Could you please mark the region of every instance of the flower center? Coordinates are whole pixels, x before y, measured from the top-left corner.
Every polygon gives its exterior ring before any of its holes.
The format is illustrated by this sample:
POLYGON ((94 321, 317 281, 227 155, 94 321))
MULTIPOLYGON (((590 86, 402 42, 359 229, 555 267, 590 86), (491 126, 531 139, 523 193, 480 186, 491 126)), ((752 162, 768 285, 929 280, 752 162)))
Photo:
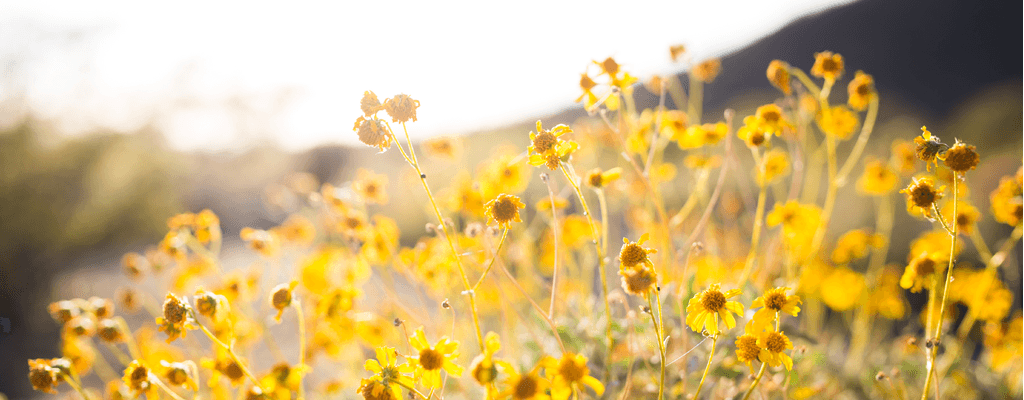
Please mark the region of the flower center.
POLYGON ((911 190, 912 200, 916 206, 926 208, 931 206, 935 201, 935 193, 931 186, 927 185, 917 185, 911 190))
POLYGON ((538 383, 535 378, 529 375, 523 375, 518 380, 514 386, 514 390, 513 397, 517 399, 524 399, 531 398, 538 392, 538 383))
POLYGON ((775 332, 770 332, 767 337, 765 345, 767 350, 774 353, 780 353, 785 350, 786 346, 786 341, 784 337, 781 333, 775 332))
POLYGON ((558 370, 560 375, 570 382, 580 381, 587 373, 587 366, 577 364, 575 357, 564 357, 560 362, 558 370))
POLYGON ((513 220, 518 212, 518 209, 510 198, 502 198, 495 201, 491 207, 492 217, 500 223, 508 222, 513 220))
POLYGON ((625 244, 620 252, 620 263, 626 267, 632 267, 647 261, 647 252, 637 243, 631 243, 629 244, 625 244))
POLYGON ((773 292, 768 294, 764 300, 765 307, 772 310, 776 311, 780 311, 785 305, 787 299, 785 294, 777 292, 773 292))
POLYGON ((714 312, 723 309, 727 299, 723 293, 717 290, 707 290, 702 295, 700 301, 701 305, 708 311, 714 312))
POLYGON ((743 335, 738 338, 736 342, 737 350, 737 355, 741 361, 748 361, 756 359, 758 357, 760 350, 756 343, 756 337, 749 335, 743 335))
POLYGON ((538 134, 534 139, 533 143, 535 150, 539 153, 545 153, 552 149, 557 142, 557 138, 551 133, 547 131, 545 131, 538 134))
POLYGON ((919 276, 924 276, 933 274, 935 271, 935 261, 930 258, 929 256, 918 261, 916 267, 916 271, 919 276))
POLYGON ((436 370, 441 368, 444 360, 443 354, 431 348, 426 348, 420 351, 419 358, 420 365, 427 370, 436 370))

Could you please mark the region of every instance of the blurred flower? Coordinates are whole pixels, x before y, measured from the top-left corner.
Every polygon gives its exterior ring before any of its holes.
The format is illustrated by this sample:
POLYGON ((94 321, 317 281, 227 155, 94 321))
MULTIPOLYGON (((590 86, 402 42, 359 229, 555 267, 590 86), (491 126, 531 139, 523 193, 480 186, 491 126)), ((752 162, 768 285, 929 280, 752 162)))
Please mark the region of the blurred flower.
POLYGON ((387 204, 388 198, 386 191, 386 187, 388 180, 386 175, 378 174, 366 169, 361 168, 357 170, 356 178, 352 183, 352 189, 365 203, 387 204))
POLYGON ((844 61, 842 56, 828 51, 815 53, 815 62, 810 71, 813 76, 825 78, 824 79, 830 84, 836 81, 843 72, 844 68, 844 61))
POLYGON ((943 185, 936 190, 933 179, 926 177, 919 178, 914 178, 911 184, 899 193, 906 193, 908 211, 916 210, 920 212, 927 218, 932 218, 932 206, 943 197, 942 192, 946 189, 943 185))
POLYGON ((584 385, 592 388, 598 397, 602 396, 604 392, 604 385, 597 379, 591 376, 587 363, 587 358, 583 355, 566 352, 562 355, 561 359, 557 360, 550 356, 546 356, 540 361, 545 367, 548 374, 552 376, 551 383, 551 398, 557 400, 568 400, 572 394, 583 390, 584 385))
POLYGON ((869 102, 878 96, 874 88, 874 82, 872 76, 858 70, 855 75, 855 79, 851 80, 848 86, 848 105, 855 110, 862 111, 866 109, 869 102))
POLYGON ((695 79, 704 83, 712 83, 721 71, 721 60, 717 58, 712 58, 695 65, 691 71, 691 76, 695 79))
POLYGON ((767 78, 771 84, 782 91, 786 95, 791 95, 790 76, 788 71, 789 65, 781 60, 773 60, 769 65, 766 72, 767 78))
POLYGON ((491 200, 484 206, 486 214, 488 218, 488 225, 495 221, 499 227, 508 228, 511 222, 521 222, 519 213, 519 209, 526 207, 518 197, 501 193, 497 198, 491 200))
POLYGON ((858 119, 855 113, 854 113, 844 106, 837 106, 821 110, 818 115, 816 120, 819 127, 825 134, 832 136, 840 140, 845 140, 849 138, 855 130, 858 124, 858 119))
POLYGON ((384 101, 383 107, 386 113, 392 117, 392 122, 399 122, 404 124, 410 120, 414 122, 417 120, 416 115, 416 109, 420 106, 420 102, 411 98, 408 94, 398 94, 393 97, 384 101))
POLYGON ((865 162, 863 175, 858 179, 857 186, 859 192, 866 194, 876 196, 888 195, 894 188, 899 180, 895 172, 885 163, 880 160, 869 160, 865 162))
POLYGON ((916 154, 919 159, 925 162, 927 171, 930 171, 932 165, 937 165, 937 160, 941 160, 945 158, 945 152, 949 149, 948 145, 942 143, 938 137, 932 135, 925 126, 921 126, 922 134, 914 138, 914 142, 916 146, 916 154))

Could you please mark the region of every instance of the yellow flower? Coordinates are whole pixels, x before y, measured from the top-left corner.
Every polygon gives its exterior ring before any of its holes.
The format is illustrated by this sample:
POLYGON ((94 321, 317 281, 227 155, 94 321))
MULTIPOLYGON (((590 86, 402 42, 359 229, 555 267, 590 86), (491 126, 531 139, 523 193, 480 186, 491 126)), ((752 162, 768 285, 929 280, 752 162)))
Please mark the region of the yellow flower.
POLYGON ((392 117, 392 122, 397 122, 404 123, 410 120, 417 121, 416 114, 416 109, 420 106, 420 102, 411 98, 408 94, 398 94, 393 97, 384 101, 383 107, 386 113, 392 117))
POLYGON ((198 372, 196 366, 192 361, 180 362, 169 362, 162 359, 160 363, 165 370, 163 375, 166 382, 174 386, 184 387, 194 391, 199 389, 193 377, 197 376, 198 372))
POLYGON ((123 380, 127 387, 137 396, 140 394, 147 393, 154 389, 151 382, 149 369, 138 360, 133 360, 126 368, 123 375, 123 380))
POLYGON ((408 340, 413 348, 418 351, 418 355, 408 357, 412 360, 416 361, 415 376, 424 386, 436 389, 441 387, 442 382, 440 374, 442 369, 450 375, 461 376, 463 368, 452 361, 458 356, 458 342, 450 340, 447 336, 441 338, 435 346, 430 346, 425 338, 423 327, 419 327, 408 340))
POLYGON ((657 282, 657 273, 650 267, 642 264, 633 267, 625 268, 620 268, 620 272, 623 289, 630 294, 643 297, 647 295, 651 289, 657 282))
POLYGON ((564 400, 569 398, 573 392, 583 390, 583 385, 591 387, 599 398, 604 392, 604 385, 597 379, 591 376, 587 364, 588 358, 582 355, 567 352, 562 355, 561 359, 557 360, 550 356, 545 356, 540 363, 545 366, 546 372, 553 376, 551 380, 551 397, 555 400, 564 400))
POLYGON ((784 365, 787 370, 791 370, 793 365, 793 360, 789 355, 785 354, 785 350, 793 348, 792 342, 783 332, 767 331, 761 333, 757 340, 757 346, 761 348, 759 358, 763 362, 773 367, 784 365))
POLYGON ((788 71, 789 65, 781 60, 773 60, 769 65, 766 71, 767 78, 771 84, 782 91, 783 93, 787 95, 791 94, 790 75, 788 71))
POLYGON ((672 139, 677 141, 678 146, 682 149, 698 148, 705 145, 714 145, 721 141, 728 134, 728 126, 721 122, 713 124, 707 124, 690 126, 683 130, 679 130, 673 134, 672 139))
POLYGON ((621 178, 622 168, 616 167, 603 172, 600 168, 595 168, 589 172, 585 180, 587 184, 595 188, 602 188, 608 184, 621 178))
POLYGON ((901 140, 894 140, 892 147, 892 163, 901 175, 906 176, 913 175, 916 170, 915 164, 917 160, 916 151, 916 146, 912 142, 901 140))
POLYGON ((386 186, 388 182, 387 176, 380 174, 373 173, 372 171, 361 168, 357 171, 356 179, 352 183, 352 188, 354 192, 361 197, 365 203, 387 204, 388 198, 386 191, 386 186))
POLYGON ((852 230, 842 235, 837 241, 831 256, 833 262, 837 264, 846 264, 852 261, 863 258, 867 256, 869 247, 880 248, 885 244, 885 238, 880 235, 873 235, 861 229, 852 230))
POLYGON ((719 284, 713 284, 703 292, 696 293, 689 301, 686 312, 686 323, 695 332, 705 331, 710 335, 717 335, 719 331, 719 322, 724 321, 727 329, 733 328, 736 322, 733 314, 742 315, 744 307, 739 302, 727 300, 742 293, 739 289, 732 289, 722 293, 719 284))
POLYGON ((1022 197, 1021 170, 1019 169, 1016 175, 1016 179, 1009 176, 1005 176, 1001 178, 999 186, 990 194, 990 201, 993 218, 998 222, 1014 226, 1020 225, 1022 220, 1022 197))
POLYGON ((53 389, 64 379, 59 376, 59 370, 55 368, 51 367, 51 360, 43 359, 35 359, 33 360, 28 360, 29 370, 29 380, 34 390, 52 394, 58 393, 53 389))
POLYGON ((821 110, 818 115, 816 121, 821 131, 840 140, 845 140, 849 138, 857 128, 858 122, 857 115, 844 106, 837 106, 821 110))
POLYGON ((766 131, 764 126, 757 123, 757 118, 753 116, 744 117, 744 125, 737 130, 737 136, 742 140, 750 147, 758 147, 771 139, 771 133, 766 131))
POLYGON ((591 91, 598 84, 584 72, 580 77, 579 87, 583 90, 583 94, 574 101, 577 103, 585 99, 584 105, 585 109, 590 110, 592 106, 598 102, 598 96, 591 91))
POLYGON ((717 77, 721 70, 721 60, 717 58, 713 58, 704 61, 693 67, 691 71, 691 76, 697 80, 706 83, 711 83, 717 77))
POLYGON ((293 290, 298 285, 298 281, 294 280, 289 283, 283 283, 278 285, 271 290, 270 303, 277 312, 275 319, 279 323, 285 309, 291 305, 293 300, 293 290))
POLYGON ((909 289, 913 292, 919 292, 925 286, 930 284, 935 273, 943 271, 945 262, 941 254, 933 253, 921 253, 913 258, 907 266, 903 275, 900 280, 900 286, 905 289, 909 289))
POLYGON ((488 332, 485 338, 485 346, 484 353, 477 356, 473 361, 470 368, 473 378, 480 384, 487 387, 489 393, 492 392, 493 384, 497 377, 497 364, 494 355, 501 347, 499 336, 494 332, 488 332))
POLYGON ((637 242, 630 242, 628 238, 623 238, 623 245, 620 251, 619 257, 620 265, 620 269, 631 268, 641 265, 645 265, 653 268, 653 264, 648 256, 657 252, 656 249, 647 248, 642 246, 649 238, 649 234, 646 233, 641 236, 637 242))
POLYGON ((551 131, 547 131, 542 129, 540 120, 537 123, 538 134, 530 133, 531 143, 529 147, 529 163, 534 166, 546 165, 550 170, 555 170, 559 168, 562 162, 566 162, 571 154, 575 152, 578 147, 577 143, 571 140, 567 141, 558 137, 565 133, 571 133, 572 131, 567 125, 558 125, 551 131))
POLYGON ((857 186, 859 192, 866 194, 876 196, 888 195, 894 188, 900 179, 893 170, 885 163, 879 160, 870 160, 865 163, 863 175, 858 179, 857 186))
POLYGON ((944 219, 948 223, 956 225, 958 232, 969 236, 973 231, 977 221, 980 219, 980 213, 975 207, 963 200, 959 200, 956 206, 957 215, 953 217, 953 202, 947 202, 941 209, 941 213, 944 219))
POLYGON ((936 190, 933 179, 926 177, 919 178, 914 178, 909 186, 899 192, 907 195, 907 206, 908 212, 919 211, 927 218, 932 218, 932 206, 943 197, 942 192, 946 189, 943 185, 936 190))
POLYGON ((511 222, 521 222, 519 213, 519 209, 525 207, 518 197, 505 194, 501 194, 494 199, 490 201, 484 206, 486 214, 488 218, 488 225, 495 221, 499 227, 508 228, 511 222))
POLYGON ((770 183, 783 176, 789 172, 789 159, 788 155, 785 151, 778 149, 773 149, 764 154, 763 163, 764 166, 763 183, 770 183))
POLYGON ((304 246, 311 244, 316 235, 316 229, 311 221, 299 214, 292 214, 279 226, 273 229, 278 235, 285 243, 304 246))
POLYGON ((903 292, 899 285, 900 274, 892 268, 887 268, 878 278, 878 281, 869 295, 869 308, 872 313, 877 313, 883 317, 893 320, 899 320, 904 317, 906 310, 906 305, 903 296, 903 292))
POLYGON ((266 257, 274 257, 279 253, 280 247, 280 239, 275 231, 270 231, 245 227, 240 230, 240 238, 248 243, 251 248, 266 257))
POLYGON ((551 384, 549 380, 539 375, 538 371, 541 366, 539 363, 529 372, 522 374, 517 373, 514 369, 508 369, 509 376, 504 382, 507 389, 498 394, 498 398, 505 398, 509 396, 515 400, 547 400, 551 398, 546 393, 551 384))
POLYGON ((422 146, 424 150, 428 155, 450 161, 458 160, 462 154, 462 142, 457 138, 453 137, 442 136, 423 141, 422 146))
POLYGON ((866 287, 865 279, 863 275, 844 267, 832 269, 831 273, 822 280, 820 289, 820 293, 823 300, 831 309, 838 311, 844 311, 853 308, 860 301, 861 294, 866 287))
MULTIPOLYGON (((414 368, 407 363, 396 365, 398 354, 394 348, 381 346, 376 348, 376 359, 367 360, 364 364, 364 369, 375 374, 371 379, 379 384, 377 385, 368 384, 364 383, 365 386, 372 386, 370 392, 379 398, 381 390, 390 392, 394 399, 402 399, 400 386, 413 387, 415 383, 407 374, 414 373, 414 368)), ((361 392, 366 389, 360 389, 361 392)))
POLYGON ((1005 323, 991 322, 987 323, 984 328, 984 343, 990 354, 990 358, 989 362, 994 370, 999 371, 1005 371, 1010 366, 1015 366, 1019 367, 1021 358, 1024 353, 1024 346, 1022 346, 1022 331, 1024 331, 1024 320, 1019 313, 1011 320, 1005 323))
POLYGON ((478 169, 477 175, 480 183, 479 191, 482 198, 495 198, 499 193, 518 194, 524 191, 533 175, 514 153, 512 153, 513 149, 504 147, 496 150, 478 169))
POLYGON ((670 57, 673 62, 678 62, 680 57, 685 54, 686 50, 685 45, 680 44, 670 46, 669 50, 670 54, 670 57))
POLYGON ((772 325, 779 317, 779 313, 785 313, 795 317, 801 311, 799 306, 802 302, 799 296, 786 294, 790 289, 785 287, 781 287, 768 290, 761 296, 755 299, 751 305, 751 308, 761 308, 755 312, 746 329, 747 333, 754 333, 763 331, 773 329, 772 325))
POLYGON ((926 169, 930 172, 932 164, 937 166, 937 160, 941 160, 945 158, 945 152, 949 149, 948 145, 942 143, 938 137, 931 134, 924 125, 921 127, 922 133, 920 136, 914 138, 914 142, 916 146, 915 152, 918 158, 926 163, 926 169))
MULTIPOLYGON (((755 122, 763 128, 765 132, 777 135, 781 134, 783 130, 793 128, 785 118, 781 107, 775 104, 768 104, 758 107, 753 117, 755 122)), ((747 119, 751 117, 744 118, 744 123, 747 124, 747 119)))
POLYGON ((757 343, 757 337, 748 333, 737 337, 735 342, 737 359, 748 366, 753 371, 751 361, 759 359, 761 349, 757 343))
POLYGON ((874 82, 872 76, 859 70, 855 73, 855 78, 851 80, 848 86, 848 105, 855 110, 862 111, 866 109, 869 102, 878 96, 874 88, 874 82))
POLYGON ((844 61, 841 55, 833 53, 829 51, 815 53, 815 62, 810 71, 813 76, 824 78, 827 82, 831 83, 838 79, 844 71, 844 61))

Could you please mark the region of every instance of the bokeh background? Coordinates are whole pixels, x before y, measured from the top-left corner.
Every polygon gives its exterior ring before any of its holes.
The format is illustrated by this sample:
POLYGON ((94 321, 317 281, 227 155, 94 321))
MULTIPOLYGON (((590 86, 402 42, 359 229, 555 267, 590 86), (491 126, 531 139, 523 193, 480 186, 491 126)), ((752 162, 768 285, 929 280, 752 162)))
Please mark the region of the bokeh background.
MULTIPOLYGON (((861 69, 873 75, 883 103, 869 153, 884 154, 894 138, 912 139, 924 124, 949 143, 955 136, 977 146, 983 160, 971 182, 976 204, 984 205, 999 176, 1012 174, 1022 162, 1022 46, 1016 17, 1002 2, 866 0, 692 4, 590 2, 567 5, 517 3, 505 5, 400 3, 387 7, 302 3, 281 8, 244 4, 183 3, 165 10, 130 3, 101 6, 0 1, 0 316, 10 321, 10 332, 0 331, 0 393, 12 399, 35 396, 26 380, 26 358, 57 357, 58 328, 44 310, 50 301, 77 296, 110 296, 120 284, 119 256, 161 239, 169 215, 208 208, 218 213, 228 241, 244 226, 263 228, 279 224, 285 215, 267 204, 268 190, 294 172, 309 172, 321 182, 348 182, 361 166, 389 175, 392 202, 388 207, 405 232, 419 233, 428 217, 407 201, 415 191, 395 154, 380 155, 357 142, 351 128, 363 89, 384 97, 405 92, 422 101, 419 122, 409 125, 418 139, 436 135, 463 135, 463 160, 427 165, 437 183, 446 182, 460 169, 474 169, 497 140, 525 147, 534 120, 543 118, 546 126, 576 121, 586 115, 573 101, 579 93, 577 82, 591 60, 613 56, 634 75, 679 73, 686 65, 669 62, 668 45, 686 44, 694 61, 721 56, 723 73, 705 89, 705 114, 712 117, 731 107, 743 115, 778 96, 763 75, 770 60, 781 59, 808 71, 816 51, 831 50, 846 57, 848 74, 861 69)), ((924 223, 900 214, 893 237, 894 260, 924 223)), ((840 215, 872 218, 849 184, 840 195, 840 215)), ((1007 262, 1017 310, 1021 302, 1020 247, 1007 262)), ((1005 237, 1010 229, 985 220, 980 227, 987 238, 1005 237)), ((865 225, 865 221, 838 216, 833 233, 865 225)), ((640 107, 654 106, 657 97, 640 88, 636 95, 640 107)))

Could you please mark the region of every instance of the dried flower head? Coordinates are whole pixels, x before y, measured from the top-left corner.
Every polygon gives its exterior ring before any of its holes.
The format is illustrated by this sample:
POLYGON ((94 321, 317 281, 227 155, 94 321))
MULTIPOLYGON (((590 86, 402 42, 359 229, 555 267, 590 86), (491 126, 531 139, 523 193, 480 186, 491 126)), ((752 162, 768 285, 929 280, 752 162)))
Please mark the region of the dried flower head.
POLYGON ((392 98, 386 99, 383 105, 384 109, 388 115, 392 117, 392 122, 396 122, 405 123, 409 121, 417 122, 416 113, 416 109, 420 106, 420 102, 411 98, 408 94, 398 94, 392 98))
POLYGON ((358 137, 361 142, 369 146, 378 148, 379 152, 383 152, 391 146, 391 142, 393 135, 388 127, 383 120, 375 117, 365 118, 361 115, 356 121, 353 130, 357 132, 358 137))
POLYGON ((957 139, 954 145, 945 152, 944 164, 953 171, 962 174, 967 171, 975 169, 978 163, 980 158, 973 145, 967 145, 957 139))
POLYGON ((119 343, 124 341, 124 333, 119 324, 116 320, 108 318, 100 321, 98 325, 97 334, 98 337, 105 342, 110 343, 119 343))
POLYGON ((149 392, 152 388, 149 369, 139 360, 133 360, 128 367, 124 370, 123 380, 126 385, 136 396, 143 393, 149 392))
POLYGON ((934 182, 931 178, 925 177, 913 179, 911 184, 899 193, 906 193, 908 210, 913 211, 915 208, 923 214, 926 218, 931 218, 932 214, 931 209, 934 204, 943 197, 942 193, 945 189, 945 186, 936 189, 934 182))
POLYGON ((917 158, 925 162, 927 171, 930 171, 932 165, 937 165, 937 160, 945 159, 945 152, 949 149, 948 145, 942 143, 938 137, 931 134, 924 125, 921 127, 922 133, 920 136, 914 138, 914 142, 916 146, 916 152, 917 158))
POLYGON ((766 71, 767 78, 772 85, 781 90, 784 94, 788 95, 791 94, 790 75, 788 71, 789 66, 786 62, 779 60, 773 60, 769 65, 766 71))
POLYGON ((184 337, 188 329, 193 329, 192 318, 193 320, 192 309, 188 302, 181 299, 171 293, 167 293, 162 309, 163 310, 162 317, 156 318, 156 323, 160 326, 160 330, 168 335, 168 343, 179 337, 184 337))
POLYGON ((275 318, 279 323, 285 309, 291 305, 293 300, 293 289, 297 286, 298 282, 296 280, 289 283, 283 283, 276 286, 271 290, 270 302, 273 307, 278 311, 275 318))
POLYGON ((488 218, 488 224, 495 222, 501 227, 508 228, 511 222, 521 222, 519 213, 519 209, 526 207, 517 196, 509 195, 502 193, 484 205, 485 213, 488 218))
POLYGON ((360 103, 361 110, 363 111, 365 117, 370 117, 383 108, 376 94, 371 91, 365 91, 360 103))
POLYGON ((28 360, 29 370, 29 380, 34 390, 52 394, 56 394, 54 387, 60 383, 58 376, 59 370, 51 367, 51 360, 43 359, 28 360))
POLYGON ((623 245, 620 251, 619 257, 620 265, 620 269, 633 268, 639 266, 644 266, 653 267, 653 263, 648 256, 657 252, 657 250, 649 248, 643 247, 643 243, 649 239, 649 234, 645 233, 635 242, 630 242, 628 238, 623 238, 623 245))

